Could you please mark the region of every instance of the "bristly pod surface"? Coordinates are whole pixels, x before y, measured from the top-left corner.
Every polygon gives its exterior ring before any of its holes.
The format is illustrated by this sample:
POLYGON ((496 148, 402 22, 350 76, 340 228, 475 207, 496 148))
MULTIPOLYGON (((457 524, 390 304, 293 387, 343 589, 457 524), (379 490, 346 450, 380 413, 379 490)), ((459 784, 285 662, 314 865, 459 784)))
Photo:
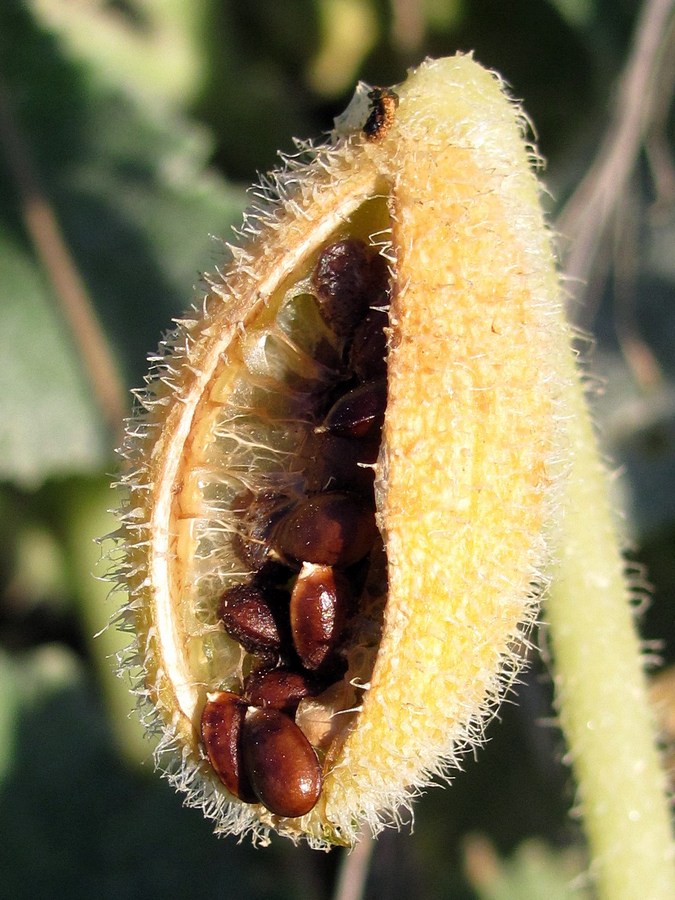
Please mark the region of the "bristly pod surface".
POLYGON ((124 516, 126 611, 137 636, 129 659, 144 669, 139 690, 161 732, 157 761, 224 834, 250 832, 264 842, 271 829, 319 847, 355 842, 364 823, 377 832, 433 778, 450 772, 461 753, 481 739, 484 722, 517 672, 546 562, 545 526, 557 493, 556 412, 567 345, 557 281, 522 116, 495 77, 466 56, 425 62, 394 90, 361 88, 325 146, 307 147, 262 185, 227 264, 211 279, 200 303, 163 344, 127 432, 124 516))

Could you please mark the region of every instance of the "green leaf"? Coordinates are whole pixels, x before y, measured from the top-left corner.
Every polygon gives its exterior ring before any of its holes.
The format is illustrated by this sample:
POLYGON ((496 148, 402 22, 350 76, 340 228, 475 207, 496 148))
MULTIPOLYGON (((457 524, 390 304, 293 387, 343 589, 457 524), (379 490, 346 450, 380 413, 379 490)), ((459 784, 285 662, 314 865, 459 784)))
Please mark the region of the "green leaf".
POLYGON ((298 875, 289 861, 283 866, 283 848, 274 847, 261 856, 253 847, 219 841, 197 810, 185 810, 175 792, 146 765, 144 774, 121 765, 86 668, 71 649, 52 643, 17 655, 0 654, 0 739, 4 738, 0 789, 0 896, 19 900, 48 897, 52 900, 120 900, 126 898, 189 900, 195 897, 214 900, 228 895, 283 900, 291 897, 319 895, 303 884, 303 874, 311 867, 307 850, 298 875))
POLYGON ((32 5, 42 20, 60 36, 70 51, 82 58, 90 60, 114 81, 132 81, 136 92, 151 92, 182 104, 194 97, 200 87, 205 60, 199 44, 199 37, 212 0, 191 0, 190 4, 179 0, 127 0, 123 3, 109 3, 91 2, 65 3, 61 0, 32 0, 32 5))
MULTIPOLYGON (((28 162, 56 216, 66 244, 92 300, 93 306, 128 387, 139 384, 146 367, 145 354, 156 346, 158 337, 190 303, 201 269, 217 266, 219 251, 209 234, 225 234, 241 214, 244 194, 205 169, 211 146, 204 133, 169 108, 115 88, 91 66, 67 57, 59 42, 41 28, 23 7, 10 2, 0 8, 0 63, 14 121, 26 144, 22 162, 28 162)), ((0 477, 30 487, 55 474, 92 471, 109 464, 112 447, 75 344, 56 302, 56 295, 22 225, 15 169, 0 154, 0 332, 3 342, 0 431, 0 477)))
POLYGON ((2 408, 0 419, 0 478, 28 485, 36 483, 47 474, 68 470, 85 470, 99 465, 107 451, 104 432, 92 399, 79 369, 75 353, 63 326, 50 302, 48 288, 36 265, 22 248, 3 229, 0 233, 0 288, 2 295, 0 306, 0 331, 4 345, 0 370, 0 393, 2 408))

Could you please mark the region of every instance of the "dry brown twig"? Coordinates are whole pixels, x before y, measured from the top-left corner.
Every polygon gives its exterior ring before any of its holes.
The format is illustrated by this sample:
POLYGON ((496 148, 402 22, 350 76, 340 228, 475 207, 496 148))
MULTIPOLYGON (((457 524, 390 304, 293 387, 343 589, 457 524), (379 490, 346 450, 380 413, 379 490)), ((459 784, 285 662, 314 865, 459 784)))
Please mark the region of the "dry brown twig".
MULTIPOLYGON (((619 81, 614 114, 595 159, 558 218, 557 228, 567 245, 567 253, 563 252, 565 273, 568 280, 568 289, 579 303, 587 294, 585 287, 594 275, 602 281, 602 274, 596 271, 609 234, 617 222, 617 212, 635 167, 638 156, 651 129, 655 111, 662 107, 659 97, 672 91, 672 85, 664 84, 661 77, 668 49, 675 33, 672 26, 673 0, 647 0, 637 22, 634 44, 619 81)), ((588 326, 588 314, 579 324, 588 326)))
POLYGON ((127 410, 126 393, 111 349, 98 319, 92 302, 59 225, 57 216, 41 184, 28 142, 15 118, 4 86, 0 84, 0 143, 4 144, 6 160, 15 187, 22 219, 37 256, 49 279, 53 291, 52 295, 67 326, 94 397, 111 436, 116 442, 119 438, 127 410))
POLYGON ((365 889, 374 847, 374 840, 370 834, 365 834, 353 850, 344 854, 338 874, 333 900, 361 900, 365 895, 365 889))

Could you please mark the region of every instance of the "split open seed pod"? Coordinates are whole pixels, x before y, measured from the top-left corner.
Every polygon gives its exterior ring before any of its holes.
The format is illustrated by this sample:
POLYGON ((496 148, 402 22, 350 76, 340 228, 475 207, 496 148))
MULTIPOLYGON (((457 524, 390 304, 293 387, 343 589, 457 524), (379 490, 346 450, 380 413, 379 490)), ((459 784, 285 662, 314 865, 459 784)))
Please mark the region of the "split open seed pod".
POLYGON ((555 501, 556 409, 567 339, 559 305, 559 290, 521 115, 496 78, 467 56, 425 62, 394 90, 361 88, 325 146, 307 147, 261 186, 228 261, 209 282, 205 295, 162 346, 127 432, 123 529, 129 602, 123 616, 135 629, 134 659, 143 669, 141 692, 162 734, 157 759, 174 783, 226 833, 250 832, 263 841, 271 829, 316 846, 353 843, 365 822, 377 832, 433 777, 449 773, 461 753, 481 740, 484 722, 518 670, 546 559, 545 524, 555 501))

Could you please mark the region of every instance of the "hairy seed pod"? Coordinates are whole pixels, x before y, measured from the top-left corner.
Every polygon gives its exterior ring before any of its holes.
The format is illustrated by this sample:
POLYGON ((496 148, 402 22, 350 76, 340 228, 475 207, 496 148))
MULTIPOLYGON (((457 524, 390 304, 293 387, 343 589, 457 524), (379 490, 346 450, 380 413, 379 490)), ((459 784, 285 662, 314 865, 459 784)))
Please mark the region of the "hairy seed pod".
MULTIPOLYGON (((247 218, 241 243, 162 350, 126 439, 125 580, 138 639, 129 658, 144 663, 143 687, 167 736, 158 751, 176 784, 212 817, 219 832, 246 832, 265 842, 271 829, 318 847, 353 843, 365 822, 375 833, 427 783, 456 766, 460 753, 481 740, 485 721, 514 677, 548 557, 545 526, 555 503, 560 465, 556 419, 568 342, 558 284, 520 111, 504 94, 499 80, 466 56, 425 62, 394 90, 370 96, 362 85, 325 147, 308 147, 305 161, 294 158, 262 190, 266 198, 247 218), (312 808, 293 803, 301 788, 279 792, 272 771, 282 739, 262 726, 265 762, 261 769, 250 739, 245 750, 259 804, 241 805, 204 761, 198 727, 210 695, 223 689, 241 694, 243 677, 261 661, 218 628, 218 598, 244 578, 255 584, 269 560, 285 563, 288 576, 305 562, 341 567, 354 593, 335 670, 338 680, 298 703, 296 720, 278 719, 298 749, 296 777, 311 773, 312 808), (347 453, 337 486, 319 449, 324 436, 356 446, 360 440, 315 432, 337 397, 361 381, 387 379, 380 448, 366 458, 347 453), (371 356, 368 335, 381 335, 371 356)), ((250 732, 284 714, 267 709, 248 714, 244 730, 250 732)), ((292 643, 279 652, 293 668, 292 643)), ((274 585, 291 594, 281 575, 274 585)))

